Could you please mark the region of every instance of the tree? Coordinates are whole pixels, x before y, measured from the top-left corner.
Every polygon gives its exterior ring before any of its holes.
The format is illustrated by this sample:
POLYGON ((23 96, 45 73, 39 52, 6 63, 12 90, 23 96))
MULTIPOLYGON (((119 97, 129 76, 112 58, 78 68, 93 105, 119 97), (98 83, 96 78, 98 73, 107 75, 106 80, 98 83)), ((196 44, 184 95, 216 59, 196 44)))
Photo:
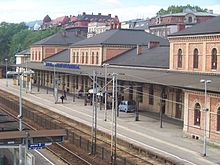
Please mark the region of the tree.
POLYGON ((168 14, 179 13, 183 12, 184 9, 188 9, 198 12, 206 12, 209 10, 207 9, 203 9, 198 6, 192 6, 188 4, 189 5, 183 6, 178 6, 172 5, 167 8, 167 10, 164 10, 163 8, 158 11, 157 14, 158 15, 163 15, 168 14))
POLYGON ((12 37, 9 52, 10 62, 13 63, 15 62, 15 57, 14 55, 19 52, 26 49, 30 48, 30 47, 33 43, 38 41, 51 35, 55 34, 57 32, 62 30, 63 29, 53 27, 55 28, 50 28, 45 30, 39 31, 34 31, 26 29, 22 30, 16 34, 12 37))
POLYGON ((5 58, 9 59, 10 64, 15 62, 15 57, 14 55, 18 52, 26 49, 30 47, 30 45, 37 41, 38 41, 55 33, 62 30, 60 29, 62 28, 55 28, 57 27, 47 29, 42 31, 36 31, 28 30, 28 28, 25 24, 24 22, 18 24, 2 22, 1 24, 0 22, 0 62, 4 64, 5 58))
POLYGON ((0 61, 2 61, 3 62, 5 58, 8 58, 8 55, 10 47, 11 40, 13 36, 14 35, 18 32, 24 29, 28 29, 27 28, 24 23, 17 24, 11 23, 2 22, 1 24, 0 22, 0 61))

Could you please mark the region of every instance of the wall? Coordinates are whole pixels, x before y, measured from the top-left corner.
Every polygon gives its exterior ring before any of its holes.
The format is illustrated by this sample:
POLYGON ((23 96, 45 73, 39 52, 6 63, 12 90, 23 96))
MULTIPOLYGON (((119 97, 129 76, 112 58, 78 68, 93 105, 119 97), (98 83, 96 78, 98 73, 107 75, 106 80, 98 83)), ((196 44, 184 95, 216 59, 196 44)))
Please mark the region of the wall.
POLYGON ((66 48, 68 47, 66 46, 55 46, 49 45, 51 46, 35 46, 31 47, 31 61, 41 62, 42 60, 55 54, 56 53, 57 53, 65 49, 66 48))
POLYGON ((220 56, 219 58, 220 50, 220 35, 212 35, 208 36, 197 36, 193 37, 193 36, 178 37, 174 38, 170 38, 170 69, 173 70, 193 71, 198 72, 220 72, 220 65, 218 65, 217 69, 218 70, 212 70, 211 67, 211 52, 213 48, 217 49, 218 60, 218 64, 220 63, 220 56), (199 68, 194 70, 193 65, 193 52, 195 48, 197 48, 199 53, 199 68), (182 49, 183 53, 183 59, 182 68, 178 68, 177 65, 177 55, 178 49, 182 49))
MULTIPOLYGON (((185 94, 189 96, 186 97, 188 98, 186 103, 185 101, 185 106, 184 111, 186 112, 187 116, 185 116, 185 118, 184 131, 189 133, 188 134, 196 135, 202 139, 204 135, 204 114, 203 110, 205 107, 205 103, 204 92, 186 91, 185 94), (196 103, 199 103, 201 107, 200 121, 200 125, 198 126, 194 125, 194 108, 196 103)), ((220 106, 220 96, 215 94, 212 94, 208 93, 207 96, 207 107, 209 110, 207 113, 206 119, 207 123, 206 121, 207 138, 212 140, 215 141, 219 141, 220 139, 220 132, 218 131, 217 130, 217 110, 220 106)))

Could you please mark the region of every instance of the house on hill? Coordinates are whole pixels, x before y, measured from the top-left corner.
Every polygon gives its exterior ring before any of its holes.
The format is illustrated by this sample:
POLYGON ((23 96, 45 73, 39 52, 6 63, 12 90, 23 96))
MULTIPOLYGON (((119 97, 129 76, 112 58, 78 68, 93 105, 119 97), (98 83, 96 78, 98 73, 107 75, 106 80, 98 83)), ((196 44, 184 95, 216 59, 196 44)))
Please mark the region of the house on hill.
POLYGON ((149 32, 158 36, 166 38, 167 36, 171 34, 185 29, 186 28, 190 27, 198 23, 200 23, 218 16, 216 13, 215 15, 211 9, 209 12, 197 12, 187 8, 188 9, 184 9, 183 12, 179 13, 168 14, 164 15, 159 15, 150 19, 149 26, 149 32))

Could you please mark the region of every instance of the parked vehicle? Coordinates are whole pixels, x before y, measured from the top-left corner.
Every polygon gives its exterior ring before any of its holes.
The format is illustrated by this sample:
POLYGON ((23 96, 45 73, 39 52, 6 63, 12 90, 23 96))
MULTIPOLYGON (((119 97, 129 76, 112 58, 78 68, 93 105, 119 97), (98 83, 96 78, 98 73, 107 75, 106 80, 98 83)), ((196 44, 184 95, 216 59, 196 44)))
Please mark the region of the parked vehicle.
POLYGON ((118 106, 119 110, 119 111, 123 111, 127 113, 128 112, 134 112, 136 109, 137 108, 136 103, 134 100, 124 100, 119 103, 119 108, 118 106))

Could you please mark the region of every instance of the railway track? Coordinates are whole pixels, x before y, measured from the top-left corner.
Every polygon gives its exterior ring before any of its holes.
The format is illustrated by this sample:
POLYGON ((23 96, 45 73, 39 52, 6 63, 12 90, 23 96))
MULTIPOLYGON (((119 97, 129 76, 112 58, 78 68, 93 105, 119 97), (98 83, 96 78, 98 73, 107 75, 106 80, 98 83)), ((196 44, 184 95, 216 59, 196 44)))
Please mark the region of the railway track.
MULTIPOLYGON (((86 125, 70 119, 59 114, 57 114, 37 105, 33 105, 33 104, 25 100, 24 107, 25 112, 24 117, 25 124, 27 124, 30 128, 35 129, 48 129, 47 126, 51 124, 51 122, 55 124, 55 127, 67 129, 68 133, 67 137, 66 137, 63 145, 57 144, 48 147, 51 152, 57 155, 61 159, 68 164, 72 164, 73 159, 68 157, 73 157, 68 155, 74 155, 75 157, 79 156, 79 160, 77 161, 82 161, 81 164, 82 164, 83 160, 80 160, 80 158, 85 159, 84 163, 99 164, 109 164, 110 160, 101 154, 102 156, 98 158, 97 156, 93 156, 89 155, 91 143, 90 142, 91 134, 90 136, 91 131, 90 127, 86 125), (86 145, 87 150, 82 153, 84 154, 79 154, 83 152, 75 145, 79 142, 81 146, 82 144, 86 145), (33 116, 41 121, 41 125, 38 124, 38 122, 33 122, 33 116), (78 154, 74 154, 70 152, 77 150, 78 148, 78 154), (82 139, 88 140, 84 143, 81 143, 82 139), (87 158, 81 158, 84 156, 87 158), (80 157, 79 155, 84 155, 80 157)), ((118 139, 117 150, 117 155, 121 156, 120 160, 118 164, 125 164, 130 165, 134 164, 147 165, 147 164, 152 165, 158 165, 166 163, 167 164, 171 164, 163 160, 159 159, 153 155, 153 156, 147 152, 147 155, 145 151, 143 154, 138 152, 134 148, 130 147, 129 148, 127 143, 118 139)), ((104 133, 97 130, 97 144, 102 150, 110 152, 110 135, 104 133)), ((10 94, 6 97, 14 103, 16 99, 16 96, 10 94)), ((16 119, 16 111, 12 110, 11 111, 10 115, 13 115, 16 119)))
MULTIPOLYGON (((72 151, 69 150, 69 149, 58 143, 55 143, 51 146, 45 148, 48 150, 65 163, 69 165, 74 165, 72 164, 79 165, 77 164, 84 165, 91 165, 93 164, 89 162, 78 155, 72 151)), ((17 117, 13 114, 7 111, 6 111, 1 107, 0 106, 0 111, 2 111, 7 114, 13 118, 14 118, 14 120, 18 121, 17 117)), ((22 123, 28 128, 33 130, 37 130, 34 127, 29 124, 25 122, 22 123)))

